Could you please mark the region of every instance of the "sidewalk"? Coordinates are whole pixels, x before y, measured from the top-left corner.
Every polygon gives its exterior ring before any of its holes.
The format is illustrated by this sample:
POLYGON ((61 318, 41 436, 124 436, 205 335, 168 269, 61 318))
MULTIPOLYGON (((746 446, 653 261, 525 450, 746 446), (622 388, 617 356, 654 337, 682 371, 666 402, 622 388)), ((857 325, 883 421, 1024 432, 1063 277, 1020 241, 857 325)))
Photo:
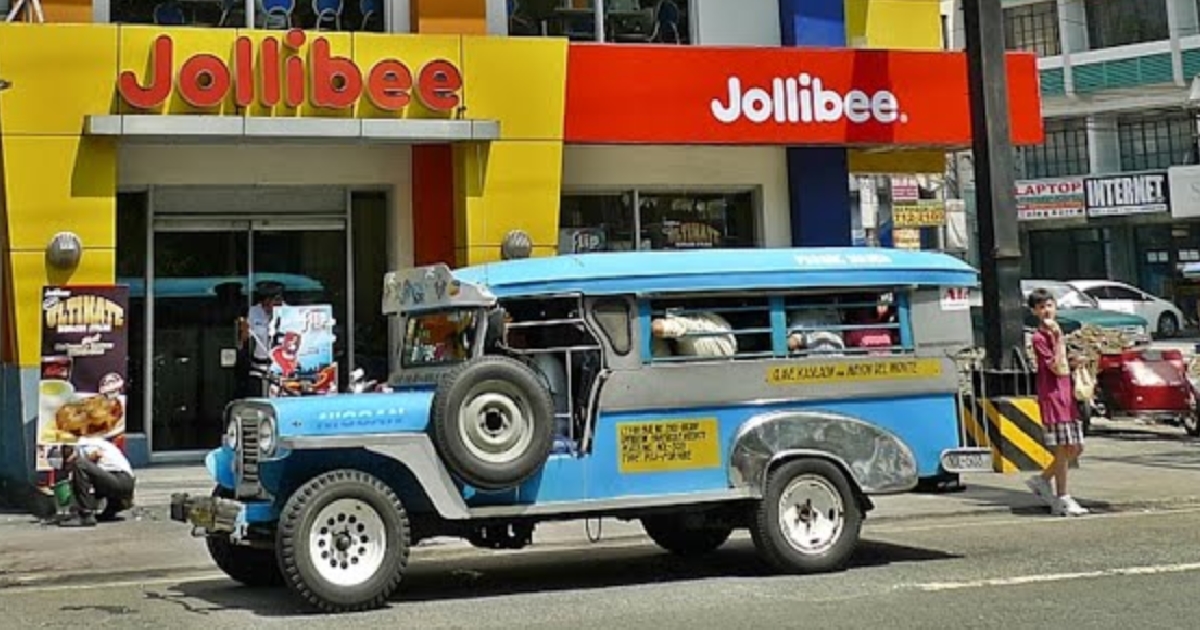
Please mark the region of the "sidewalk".
MULTIPOLYGON (((212 487, 201 467, 152 468, 139 471, 138 507, 124 522, 100 525, 93 532, 40 526, 24 515, 0 515, 0 587, 34 584, 148 578, 214 571, 202 540, 189 537, 188 527, 167 519, 167 503, 172 492, 207 493, 212 487)), ((1200 440, 1185 438, 1179 429, 1121 425, 1118 429, 1090 439, 1081 468, 1073 472, 1072 493, 1096 511, 1120 511, 1200 506, 1200 440)), ((947 494, 912 494, 875 498, 877 508, 868 518, 865 536, 871 536, 871 524, 899 519, 956 518, 1002 513, 1037 513, 1046 511, 1024 486, 1026 474, 1008 475, 980 474, 965 477, 966 491, 947 494)), ((542 524, 536 531, 534 548, 590 545, 588 529, 603 542, 630 542, 643 539, 641 525, 606 519, 602 523, 578 521, 542 524)), ((457 538, 426 540, 414 551, 415 560, 433 555, 491 553, 476 550, 457 538)), ((1098 424, 1102 431, 1116 426, 1098 424)))

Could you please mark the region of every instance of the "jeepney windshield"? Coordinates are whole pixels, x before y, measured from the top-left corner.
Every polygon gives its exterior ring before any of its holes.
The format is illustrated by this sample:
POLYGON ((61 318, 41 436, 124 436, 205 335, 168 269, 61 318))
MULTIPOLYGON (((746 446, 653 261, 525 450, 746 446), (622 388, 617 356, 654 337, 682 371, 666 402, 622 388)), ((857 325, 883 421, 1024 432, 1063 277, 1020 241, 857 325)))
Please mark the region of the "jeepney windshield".
POLYGON ((479 309, 455 309, 414 315, 408 317, 402 351, 401 362, 402 368, 418 368, 455 363, 465 360, 471 356, 474 343, 479 309))

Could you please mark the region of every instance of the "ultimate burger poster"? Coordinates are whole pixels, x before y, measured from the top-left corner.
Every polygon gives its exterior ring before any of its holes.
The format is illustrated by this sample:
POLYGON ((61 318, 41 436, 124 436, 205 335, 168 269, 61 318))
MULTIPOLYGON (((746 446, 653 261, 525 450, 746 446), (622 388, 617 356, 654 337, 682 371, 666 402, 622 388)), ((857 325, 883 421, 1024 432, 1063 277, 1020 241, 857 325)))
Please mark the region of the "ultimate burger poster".
POLYGON ((59 459, 62 445, 75 443, 80 437, 99 437, 108 439, 123 449, 126 423, 129 287, 108 285, 44 287, 41 311, 42 329, 41 364, 36 464, 39 471, 51 470, 51 461, 59 459))

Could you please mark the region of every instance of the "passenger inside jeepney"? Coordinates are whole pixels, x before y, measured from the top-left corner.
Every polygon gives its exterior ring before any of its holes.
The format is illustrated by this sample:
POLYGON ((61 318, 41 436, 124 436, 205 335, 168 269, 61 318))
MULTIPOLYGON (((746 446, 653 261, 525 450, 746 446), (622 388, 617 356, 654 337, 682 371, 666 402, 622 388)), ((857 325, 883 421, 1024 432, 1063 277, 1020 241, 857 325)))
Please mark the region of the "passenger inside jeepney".
POLYGON ((870 355, 885 355, 891 353, 890 348, 899 344, 898 331, 890 326, 895 320, 895 312, 890 300, 890 296, 870 296, 877 302, 875 306, 860 307, 853 310, 848 314, 848 324, 858 327, 847 332, 845 336, 846 346, 854 348, 867 348, 870 355))
POLYGON ((685 314, 667 313, 662 317, 656 318, 651 322, 652 341, 652 356, 657 357, 681 356, 700 357, 731 357, 737 353, 738 343, 731 324, 722 316, 712 311, 698 311, 685 314))
POLYGON ((841 333, 835 330, 843 324, 841 316, 835 307, 829 305, 793 310, 789 316, 788 325, 789 334, 787 340, 789 351, 802 353, 806 355, 841 355, 845 349, 846 343, 841 333))

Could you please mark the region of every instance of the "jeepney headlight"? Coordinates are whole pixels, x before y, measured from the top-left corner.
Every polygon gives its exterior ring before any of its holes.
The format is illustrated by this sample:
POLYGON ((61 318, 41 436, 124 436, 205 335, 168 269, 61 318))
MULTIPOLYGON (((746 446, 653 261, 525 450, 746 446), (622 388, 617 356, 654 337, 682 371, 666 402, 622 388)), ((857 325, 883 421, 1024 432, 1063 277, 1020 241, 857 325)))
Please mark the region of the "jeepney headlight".
POLYGON ((227 425, 227 429, 223 438, 224 444, 228 449, 236 450, 238 445, 238 422, 237 418, 232 418, 227 425))
POLYGON ((275 423, 273 419, 269 417, 264 417, 259 424, 258 431, 258 444, 260 455, 267 457, 273 455, 276 446, 275 423))

